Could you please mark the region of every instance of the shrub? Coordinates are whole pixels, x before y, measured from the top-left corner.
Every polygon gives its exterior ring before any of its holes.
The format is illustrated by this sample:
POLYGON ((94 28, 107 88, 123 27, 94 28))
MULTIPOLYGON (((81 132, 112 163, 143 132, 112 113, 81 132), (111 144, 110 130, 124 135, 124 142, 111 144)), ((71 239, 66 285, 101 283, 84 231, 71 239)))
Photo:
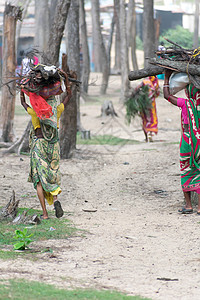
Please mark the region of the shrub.
POLYGON ((166 48, 172 46, 172 44, 167 42, 164 38, 164 37, 178 44, 184 48, 189 49, 193 49, 193 33, 192 33, 187 29, 185 29, 181 26, 179 25, 175 27, 177 28, 171 29, 169 29, 163 33, 159 40, 159 42, 164 42, 166 48))

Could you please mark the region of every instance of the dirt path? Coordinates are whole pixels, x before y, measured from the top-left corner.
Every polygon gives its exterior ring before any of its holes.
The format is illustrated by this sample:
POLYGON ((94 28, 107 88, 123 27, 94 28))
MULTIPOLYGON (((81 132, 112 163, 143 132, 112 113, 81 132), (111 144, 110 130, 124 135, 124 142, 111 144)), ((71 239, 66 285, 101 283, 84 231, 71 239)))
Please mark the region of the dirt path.
MULTIPOLYGON (((179 166, 180 111, 163 100, 161 95, 157 102, 159 122, 159 134, 155 138, 154 143, 145 144, 139 118, 129 128, 124 121, 124 110, 118 100, 119 90, 118 78, 113 75, 111 86, 106 97, 112 100, 119 117, 115 119, 105 118, 99 118, 102 98, 98 98, 98 87, 92 89, 90 94, 100 100, 95 104, 87 103, 81 105, 82 121, 85 128, 91 130, 91 134, 110 134, 139 141, 139 144, 120 146, 78 146, 79 150, 77 158, 61 161, 62 183, 63 192, 60 198, 65 210, 65 217, 71 220, 77 227, 88 231, 83 238, 79 236, 60 241, 54 252, 55 256, 51 258, 49 253, 41 254, 41 258, 36 261, 26 261, 19 259, 12 261, 0 261, 0 279, 9 278, 26 278, 55 284, 61 287, 88 287, 116 289, 132 295, 139 295, 161 300, 182 299, 200 299, 200 261, 198 232, 200 227, 200 219, 196 213, 188 216, 178 215, 177 210, 184 203, 180 185, 179 166), (93 209, 97 212, 86 212, 87 209, 93 209)), ((32 186, 26 182, 29 166, 29 158, 10 155, 4 158, 0 158, 0 177, 2 190, 1 203, 6 203, 13 189, 21 200, 21 206, 40 208, 32 186), (22 198, 25 193, 28 197, 22 198)), ((16 117, 16 123, 19 133, 24 126, 21 117, 16 117)), ((54 241, 44 241, 46 246, 56 246, 54 241)))

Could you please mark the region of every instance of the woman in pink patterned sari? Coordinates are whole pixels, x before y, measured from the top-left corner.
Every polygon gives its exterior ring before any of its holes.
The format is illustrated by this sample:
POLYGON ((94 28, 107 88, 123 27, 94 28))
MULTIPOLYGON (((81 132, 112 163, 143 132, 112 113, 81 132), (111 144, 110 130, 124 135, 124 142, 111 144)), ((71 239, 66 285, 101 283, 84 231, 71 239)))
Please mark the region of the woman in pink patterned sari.
POLYGON ((186 98, 178 98, 170 94, 169 87, 169 79, 172 72, 170 69, 165 72, 165 79, 163 87, 164 98, 173 104, 181 108, 182 112, 181 116, 182 134, 180 144, 180 162, 181 180, 181 184, 184 195, 185 201, 185 205, 178 211, 183 214, 188 214, 193 213, 191 198, 191 192, 193 191, 198 194, 198 201, 197 214, 200 215, 200 90, 195 87, 192 83, 188 84, 186 90, 186 98))

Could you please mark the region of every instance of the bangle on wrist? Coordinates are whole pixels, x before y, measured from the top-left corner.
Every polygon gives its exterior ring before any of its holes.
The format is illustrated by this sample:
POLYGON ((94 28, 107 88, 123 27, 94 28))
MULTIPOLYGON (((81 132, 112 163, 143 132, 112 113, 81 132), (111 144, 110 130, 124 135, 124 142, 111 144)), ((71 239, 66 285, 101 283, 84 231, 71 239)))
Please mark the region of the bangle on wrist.
POLYGON ((169 84, 164 84, 163 87, 169 87, 169 84))

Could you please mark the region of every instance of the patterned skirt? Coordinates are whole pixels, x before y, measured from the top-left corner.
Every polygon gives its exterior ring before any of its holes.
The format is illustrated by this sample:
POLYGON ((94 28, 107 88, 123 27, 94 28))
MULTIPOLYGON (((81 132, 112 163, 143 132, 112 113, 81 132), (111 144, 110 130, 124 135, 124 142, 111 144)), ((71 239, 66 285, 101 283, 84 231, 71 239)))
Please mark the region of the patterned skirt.
POLYGON ((53 196, 59 194, 61 191, 60 187, 61 179, 59 167, 60 155, 60 149, 59 142, 51 143, 42 138, 37 139, 35 136, 32 141, 30 156, 30 171, 28 181, 33 183, 36 190, 37 186, 37 183, 41 182, 44 191, 45 197, 50 205, 53 204, 53 196))
POLYGON ((147 133, 150 132, 154 132, 156 135, 158 132, 158 121, 156 107, 156 102, 154 97, 152 100, 152 107, 149 111, 149 114, 147 115, 144 114, 140 117, 142 117, 143 127, 143 131, 147 133))
POLYGON ((192 163, 191 150, 190 134, 188 133, 183 133, 180 144, 180 160, 181 180, 181 184, 183 191, 183 192, 194 191, 200 194, 200 172, 199 168, 192 163))

